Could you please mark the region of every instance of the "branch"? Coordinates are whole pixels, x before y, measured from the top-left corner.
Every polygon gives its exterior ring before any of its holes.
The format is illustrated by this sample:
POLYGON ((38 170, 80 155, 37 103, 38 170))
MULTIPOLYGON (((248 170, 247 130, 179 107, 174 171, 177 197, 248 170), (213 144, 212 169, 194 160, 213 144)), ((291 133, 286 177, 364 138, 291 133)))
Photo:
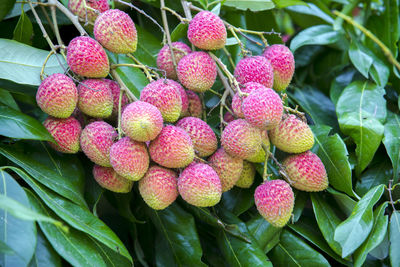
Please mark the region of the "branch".
POLYGON ((177 72, 176 67, 177 69, 177 65, 174 53, 169 30, 166 12, 164 8, 165 8, 165 1, 163 0, 160 1, 161 5, 161 12, 164 29, 167 40, 167 41, 171 55, 171 57, 175 72, 177 72))
POLYGON ((78 16, 75 15, 63 5, 59 2, 56 0, 48 0, 48 3, 56 7, 67 16, 77 29, 80 33, 82 35, 88 35, 86 31, 84 29, 79 22, 79 20, 78 16))

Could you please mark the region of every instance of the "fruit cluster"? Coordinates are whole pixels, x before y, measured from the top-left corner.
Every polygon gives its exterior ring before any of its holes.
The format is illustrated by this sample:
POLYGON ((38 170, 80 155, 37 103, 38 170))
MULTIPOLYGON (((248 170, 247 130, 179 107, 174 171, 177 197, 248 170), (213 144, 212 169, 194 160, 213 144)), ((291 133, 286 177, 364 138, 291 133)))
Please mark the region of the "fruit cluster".
POLYGON ((115 53, 132 53, 136 50, 138 38, 134 23, 127 14, 119 10, 107 9, 96 18, 93 31, 95 39, 84 36, 73 38, 67 48, 67 62, 70 69, 79 79, 78 87, 68 75, 57 73, 44 79, 38 89, 36 97, 39 107, 50 116, 43 123, 57 143, 51 143, 53 148, 63 153, 77 153, 80 149, 94 163, 93 176, 102 187, 115 192, 129 192, 136 180, 142 198, 153 209, 165 209, 180 195, 186 202, 199 207, 212 207, 220 201, 222 194, 235 186, 248 188, 253 184, 256 173, 254 163, 265 162, 270 155, 270 142, 280 150, 290 154, 283 162, 281 171, 285 180, 266 180, 256 188, 254 197, 257 208, 261 215, 274 226, 283 227, 290 219, 294 204, 294 195, 291 187, 309 192, 325 190, 329 184, 324 166, 318 156, 309 151, 314 144, 313 134, 307 123, 294 115, 287 114, 279 92, 287 88, 294 74, 294 59, 290 50, 284 45, 272 45, 267 47, 262 56, 248 56, 239 61, 234 71, 234 78, 238 83, 231 107, 233 114, 227 113, 224 120, 228 123, 221 134, 219 149, 217 136, 209 125, 201 119, 203 106, 198 94, 210 90, 216 80, 218 67, 213 57, 206 51, 224 48, 227 36, 225 24, 217 15, 207 11, 200 12, 190 21, 187 36, 190 43, 200 50, 194 51, 183 42, 175 42, 162 48, 157 56, 157 67, 165 72, 166 77, 153 81, 142 89, 139 100, 130 103, 117 82, 107 79, 110 67, 105 49, 115 53), (111 125, 117 121, 119 126, 117 130, 111 125))

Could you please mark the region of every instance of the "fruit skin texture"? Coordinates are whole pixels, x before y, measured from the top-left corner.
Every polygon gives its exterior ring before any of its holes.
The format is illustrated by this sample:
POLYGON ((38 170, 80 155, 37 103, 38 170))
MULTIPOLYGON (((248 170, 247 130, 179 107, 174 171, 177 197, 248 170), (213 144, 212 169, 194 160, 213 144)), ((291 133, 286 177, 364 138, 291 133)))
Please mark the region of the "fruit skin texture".
POLYGON ((144 176, 147 171, 149 167, 149 162, 150 162, 146 144, 132 140, 128 137, 124 137, 118 141, 113 144, 110 149, 110 162, 114 170, 120 175, 127 179, 134 181, 138 181, 144 176))
POLYGON ((150 143, 149 150, 151 158, 155 162, 164 167, 171 168, 180 168, 184 167, 188 165, 193 161, 194 157, 194 150, 191 138, 184 129, 170 125, 169 125, 164 127, 159 135, 150 143))
POLYGON ((113 144, 114 140, 118 137, 118 134, 112 126, 107 123, 103 121, 96 121, 87 125, 83 130, 80 138, 80 142, 82 150, 89 159, 93 162, 99 165, 106 167, 111 167, 110 158, 109 160, 110 149, 113 144))
POLYGON ((110 9, 100 14, 97 18, 94 25, 94 35, 97 41, 107 49, 112 52, 122 54, 132 53, 136 51, 138 41, 136 28, 134 23, 128 14, 120 10, 116 9, 110 9))
POLYGON ((200 118, 202 117, 203 109, 202 102, 200 98, 195 92, 188 90, 186 90, 186 92, 188 99, 188 109, 186 113, 183 113, 183 117, 190 116, 200 118))
POLYGON ((181 97, 182 107, 181 111, 180 118, 183 117, 184 114, 188 113, 189 105, 189 101, 188 96, 185 89, 181 86, 179 86, 177 87, 181 97))
POLYGON ((254 181, 256 171, 254 165, 251 163, 247 161, 243 161, 243 169, 240 176, 239 180, 236 182, 235 186, 242 188, 250 188, 254 181))
POLYGON ((267 153, 270 149, 270 143, 267 130, 262 130, 261 133, 262 144, 266 146, 267 151, 264 150, 264 147, 262 147, 258 153, 253 156, 246 158, 246 160, 255 163, 261 163, 265 162, 265 159, 267 155, 267 153))
POLYGON ((146 102, 140 101, 136 101, 126 106, 122 114, 121 119, 121 126, 124 133, 132 139, 138 141, 144 142, 152 140, 156 138, 161 131, 163 127, 163 118, 160 111, 154 106, 146 102))
POLYGON ((270 134, 271 142, 279 149, 285 152, 290 153, 302 153, 312 148, 314 144, 314 136, 312 131, 306 123, 299 119, 294 115, 289 115, 284 118, 277 126, 270 130, 270 134))
POLYGON ((256 82, 261 84, 268 88, 272 88, 274 82, 273 69, 271 63, 265 57, 261 56, 253 56, 251 57, 247 57, 240 60, 235 68, 234 75, 239 83, 244 85, 249 82, 256 82))
MULTIPOLYGON (((113 100, 113 104, 112 113, 111 117, 115 117, 115 119, 118 115, 119 100, 120 94, 120 87, 118 83, 112 80, 106 79, 103 80, 108 84, 108 85, 111 90, 113 100)), ((122 94, 121 106, 122 110, 129 102, 129 101, 126 95, 124 94, 122 94)))
POLYGON ((225 128, 221 136, 221 144, 225 151, 233 157, 237 157, 243 159, 245 159, 255 155, 261 148, 261 135, 260 130, 252 126, 245 120, 241 119, 237 119, 229 123, 225 128))
POLYGON ((272 226, 277 227, 282 227, 286 225, 290 218, 293 210, 294 204, 294 195, 292 190, 289 184, 282 180, 272 180, 270 181, 266 181, 262 184, 257 187, 255 191, 254 197, 256 206, 259 212, 272 226))
POLYGON ((190 53, 182 58, 179 63, 177 67, 177 73, 179 80, 185 88, 199 93, 204 92, 208 90, 212 87, 215 82, 217 74, 217 68, 216 64, 212 58, 205 52, 201 51, 199 52, 194 52, 190 53))
POLYGON ((180 175, 178 179, 178 190, 183 199, 190 204, 199 207, 210 207, 216 205, 220 201, 222 193, 221 188, 221 183, 219 178, 217 174, 213 169, 213 168, 203 163, 193 163, 186 167, 180 175))
POLYGON ((194 149, 196 153, 199 157, 206 157, 212 154, 217 150, 218 142, 215 134, 209 125, 201 119, 193 117, 187 117, 180 120, 176 123, 176 126, 182 128, 188 133, 192 140, 194 149))
POLYGON ((223 148, 220 148, 208 159, 209 165, 215 170, 218 175, 220 179, 221 183, 222 192, 225 192, 231 189, 239 179, 243 169, 243 159, 233 157, 226 153, 223 148))
MULTIPOLYGON (((87 19, 90 21, 95 21, 95 20, 98 15, 93 11, 89 9, 85 10, 84 5, 84 0, 69 0, 68 3, 68 7, 74 14, 78 16, 82 19, 86 19, 86 13, 87 15, 87 19)), ((86 4, 90 7, 97 10, 101 13, 106 11, 109 10, 108 0, 100 0, 90 1, 86 0, 86 4)))
MULTIPOLYGON (((242 111, 242 104, 246 96, 244 96, 240 97, 238 93, 235 93, 235 94, 232 99, 232 110, 237 117, 240 118, 244 118, 244 115, 242 111)), ((240 90, 244 93, 249 93, 253 91, 253 90, 262 89, 266 89, 266 87, 259 83, 255 82, 249 82, 244 85, 244 87, 240 90)))
POLYGON ((283 165, 288 176, 290 180, 291 185, 297 189, 304 191, 311 192, 316 192, 325 190, 329 184, 327 174, 324 166, 322 162, 318 156, 310 151, 308 151, 303 153, 290 156, 283 161, 283 165))
POLYGON ((78 107, 81 111, 87 115, 98 118, 106 118, 111 116, 113 108, 113 99, 112 92, 109 86, 108 82, 101 79, 88 79, 81 82, 78 86, 78 92, 79 98, 78 103, 78 107))
MULTIPOLYGON (((174 67, 172 59, 170 50, 168 44, 166 44, 159 52, 157 56, 157 67, 160 69, 164 70, 166 73, 167 78, 175 80, 179 79, 178 78, 177 74, 174 67)), ((177 48, 177 50, 173 50, 174 52, 174 56, 176 64, 178 64, 182 57, 192 52, 189 46, 181 42, 173 42, 172 45, 173 48, 177 48)))
POLYGON ((131 181, 117 174, 113 169, 114 168, 100 166, 98 165, 94 165, 93 170, 93 174, 94 178, 98 183, 100 186, 111 191, 118 193, 127 193, 131 191, 133 185, 133 181, 131 181))
POLYGON ((42 81, 38 89, 36 96, 36 101, 38 105, 43 111, 51 116, 58 118, 68 118, 73 112, 75 108, 78 101, 78 93, 77 88, 72 80, 67 76, 60 73, 56 73, 49 76, 42 81))
POLYGON ((84 36, 80 36, 71 40, 67 48, 67 63, 73 72, 79 75, 84 76, 91 78, 103 78, 107 76, 109 72, 109 61, 106 53, 103 47, 94 39, 89 37, 84 36))
POLYGON ((267 58, 270 61, 274 71, 274 82, 273 89, 277 91, 281 91, 287 88, 290 83, 294 73, 295 68, 295 64, 294 57, 292 53, 289 48, 284 45, 278 44, 267 47, 263 54, 263 56, 267 58))
POLYGON ((143 178, 139 182, 139 190, 140 194, 147 205, 156 210, 161 210, 166 208, 175 201, 178 195, 177 180, 178 176, 175 172, 169 169, 158 166, 154 165, 156 166, 151 166, 143 178))
POLYGON ((251 92, 244 100, 242 106, 242 110, 246 120, 252 125, 262 130, 266 129, 269 130, 278 125, 282 118, 283 112, 283 105, 281 99, 277 93, 273 90, 269 88, 264 89, 258 89, 251 92))
POLYGON ((78 152, 80 147, 79 142, 79 138, 81 134, 82 129, 80 124, 78 120, 71 116, 71 117, 64 119, 49 117, 43 122, 44 127, 46 128, 53 137, 57 143, 57 144, 50 142, 49 143, 52 148, 60 152, 73 154, 78 152))
POLYGON ((173 122, 177 121, 181 113, 182 107, 182 101, 180 92, 179 88, 181 85, 173 80, 167 79, 160 79, 149 84, 141 91, 140 100, 151 104, 157 107, 160 111, 162 115, 165 122, 173 122))
POLYGON ((227 34, 225 26, 222 20, 218 16, 213 13, 209 11, 201 11, 193 17, 189 24, 187 35, 190 42, 198 48, 206 50, 214 50, 219 49, 224 47, 226 42, 227 34))

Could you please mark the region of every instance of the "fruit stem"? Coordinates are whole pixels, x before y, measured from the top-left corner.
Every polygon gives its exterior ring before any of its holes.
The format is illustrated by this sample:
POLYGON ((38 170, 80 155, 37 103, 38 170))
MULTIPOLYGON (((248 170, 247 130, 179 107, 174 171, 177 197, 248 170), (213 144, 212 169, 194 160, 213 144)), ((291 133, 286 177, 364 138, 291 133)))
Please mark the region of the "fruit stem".
POLYGON ((235 67, 236 67, 234 62, 232 58, 230 53, 225 46, 221 49, 223 49, 223 51, 226 55, 227 56, 230 63, 233 69, 235 69, 235 67))
POLYGON ((135 63, 141 66, 140 68, 144 71, 145 74, 147 79, 148 79, 150 83, 151 81, 152 83, 153 79, 149 71, 149 68, 145 65, 143 64, 131 54, 127 54, 127 56, 131 58, 135 63))
POLYGON ((245 57, 250 54, 252 53, 248 50, 246 50, 243 44, 237 35, 235 31, 232 26, 228 26, 228 28, 238 43, 241 50, 241 55, 242 53, 243 57, 245 57))
POLYGON ((156 76, 156 78, 159 78, 159 76, 158 74, 154 72, 152 68, 144 65, 143 64, 139 65, 140 64, 120 63, 122 64, 113 64, 111 65, 111 69, 115 69, 119 67, 130 67, 139 68, 143 70, 146 74, 146 78, 149 79, 150 83, 152 80, 152 78, 150 73, 148 73, 149 76, 150 74, 151 81, 148 77, 146 72, 147 71, 150 69, 153 73, 154 76, 156 76))
POLYGON ((118 134, 118 140, 122 138, 122 134, 121 121, 122 105, 122 98, 124 90, 120 90, 119 98, 118 103, 118 130, 117 128, 118 134))
POLYGON ((262 149, 267 152, 268 150, 268 153, 266 153, 265 157, 263 173, 263 181, 269 180, 267 179, 272 175, 268 174, 268 165, 269 153, 273 153, 269 152, 269 148, 263 143, 262 144, 262 149))
POLYGON ((131 102, 133 101, 137 101, 138 100, 134 94, 130 91, 122 80, 120 76, 118 74, 115 69, 111 69, 110 72, 111 75, 114 79, 119 84, 121 88, 127 95, 131 102))
POLYGON ((48 0, 48 4, 52 5, 56 7, 66 16, 67 16, 77 29, 80 33, 82 35, 88 35, 86 31, 84 29, 79 22, 79 17, 75 15, 66 8, 66 7, 56 0, 48 0))
POLYGON ((177 69, 177 65, 174 52, 173 49, 168 23, 167 19, 165 2, 164 0, 160 0, 161 9, 161 13, 164 29, 165 32, 163 40, 165 43, 165 37, 166 37, 170 52, 172 61, 174 68, 175 72, 177 72, 176 67, 177 69))
POLYGON ((190 20, 186 18, 183 17, 173 10, 165 6, 165 5, 163 6, 162 2, 165 2, 161 0, 161 7, 160 9, 165 12, 166 11, 170 12, 170 13, 178 18, 181 22, 181 23, 185 23, 186 24, 190 22, 190 20))
MULTIPOLYGON (((55 6, 51 6, 51 14, 54 27, 54 29, 53 29, 56 36, 57 41, 58 45, 63 46, 64 46, 64 44, 60 35, 56 14, 56 8, 55 6)), ((64 50, 65 49, 61 49, 60 52, 64 57, 65 59, 64 50)))
POLYGON ((285 111, 289 112, 293 114, 296 114, 302 121, 307 122, 305 115, 305 113, 298 111, 298 105, 296 105, 295 109, 291 108, 287 106, 283 106, 285 110, 285 111))
POLYGON ((219 113, 220 121, 220 135, 222 135, 223 130, 226 123, 224 120, 224 116, 223 111, 224 106, 226 106, 225 102, 227 97, 229 93, 229 90, 225 90, 223 95, 222 96, 220 103, 220 115, 219 113))
POLYGON ((294 182, 290 179, 285 170, 285 167, 277 160, 272 152, 268 151, 268 153, 266 153, 276 164, 278 166, 280 175, 290 184, 292 185, 294 182))

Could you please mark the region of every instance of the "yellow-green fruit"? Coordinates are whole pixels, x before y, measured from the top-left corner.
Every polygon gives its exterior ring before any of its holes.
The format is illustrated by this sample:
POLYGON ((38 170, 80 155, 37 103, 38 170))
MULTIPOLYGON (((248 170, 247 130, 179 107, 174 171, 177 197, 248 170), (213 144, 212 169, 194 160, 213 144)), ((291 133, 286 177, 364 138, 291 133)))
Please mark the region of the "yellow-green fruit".
POLYGON ((94 165, 93 170, 93 176, 100 186, 111 191, 118 193, 127 193, 131 191, 133 185, 133 181, 131 181, 117 174, 113 169, 114 168, 100 166, 98 165, 94 165))
POLYGON ((312 148, 314 144, 314 136, 310 128, 306 123, 299 119, 294 115, 290 115, 285 118, 275 127, 269 132, 269 136, 272 143, 279 149, 285 152, 290 153, 301 153, 306 151, 312 148))
MULTIPOLYGON (((255 163, 261 163, 265 162, 265 157, 266 159, 267 154, 263 147, 262 147, 257 154, 254 155, 250 157, 246 158, 246 160, 255 163)), ((264 144, 267 149, 268 152, 270 149, 270 143, 267 130, 263 130, 261 131, 261 135, 263 146, 264 144)))
POLYGON ((256 170, 253 164, 247 161, 243 161, 243 169, 239 179, 236 183, 235 185, 238 187, 243 188, 250 188, 254 181, 256 170))

